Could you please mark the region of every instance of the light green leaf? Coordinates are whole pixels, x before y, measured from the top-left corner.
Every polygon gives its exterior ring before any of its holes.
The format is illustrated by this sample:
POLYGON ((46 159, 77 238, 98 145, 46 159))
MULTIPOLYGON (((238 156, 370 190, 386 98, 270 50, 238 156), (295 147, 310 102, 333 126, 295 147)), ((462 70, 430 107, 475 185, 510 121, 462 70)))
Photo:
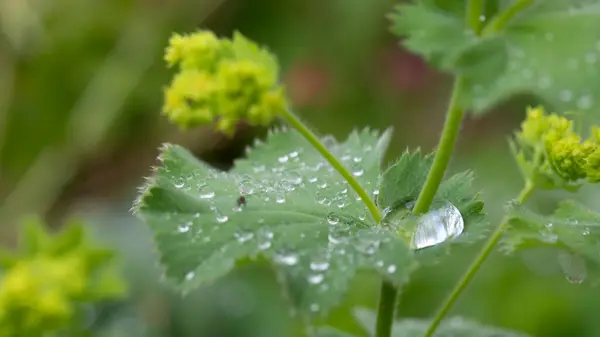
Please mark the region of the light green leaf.
MULTIPOLYGON (((384 223, 389 225, 403 235, 410 239, 415 231, 417 220, 410 215, 410 204, 414 202, 423 186, 432 163, 433 155, 424 156, 418 151, 413 153, 405 152, 398 161, 389 167, 381 176, 379 184, 378 206, 384 210, 384 223)), ((459 236, 434 246, 418 250, 416 254, 420 262, 425 263, 433 261, 437 262, 440 255, 449 253, 451 247, 458 244, 471 244, 478 241, 486 236, 488 229, 484 220, 483 201, 479 199, 479 195, 474 195, 471 191, 471 185, 474 178, 472 172, 468 171, 454 175, 441 183, 430 211, 435 211, 437 206, 450 204, 457 209, 464 223, 464 232, 459 236)))
POLYGON ((467 88, 463 103, 477 113, 484 113, 500 101, 518 93, 532 93, 546 101, 561 111, 576 110, 588 111, 595 107, 600 95, 600 77, 596 76, 600 71, 600 3, 596 0, 577 0, 571 1, 552 0, 535 3, 510 20, 503 31, 476 36, 467 26, 462 12, 443 8, 434 1, 426 1, 400 6, 393 16, 394 32, 405 38, 404 45, 413 52, 422 56, 435 67, 466 78, 467 88))
MULTIPOLYGON (((212 282, 230 272, 238 260, 263 256, 273 263, 286 292, 295 307, 308 314, 324 314, 338 303, 358 269, 373 270, 398 286, 406 282, 415 265, 412 255, 405 243, 395 232, 378 227, 360 199, 341 177, 300 134, 294 131, 280 131, 270 134, 265 143, 259 142, 247 154, 247 158, 237 161, 234 168, 227 173, 217 171, 203 164, 185 149, 172 145, 165 146, 160 157, 163 163, 143 191, 137 204, 139 214, 155 232, 155 239, 167 277, 186 291, 198 286, 212 282), (243 194, 246 203, 237 205, 243 194)), ((380 137, 372 131, 366 130, 353 133, 341 145, 330 138, 323 140, 329 148, 356 177, 367 190, 373 191, 377 182, 381 160, 390 136, 389 131, 380 137)))
MULTIPOLYGON (((527 337, 528 335, 502 328, 483 325, 460 317, 452 317, 443 321, 433 335, 433 337, 527 337)), ((392 337, 422 337, 431 323, 431 320, 417 319, 405 319, 394 323, 392 337)), ((374 335, 374 330, 376 319, 376 315, 373 311, 362 309, 358 309, 355 314, 358 320, 368 332, 374 335)))
POLYGON ((520 205, 513 206, 509 212, 510 218, 506 232, 503 238, 502 247, 504 251, 511 253, 520 250, 542 247, 556 247, 558 263, 569 280, 574 283, 581 283, 587 275, 587 266, 600 265, 600 254, 598 254, 598 244, 600 240, 600 214, 596 213, 573 201, 569 200, 560 203, 554 214, 547 216, 538 214, 520 205))

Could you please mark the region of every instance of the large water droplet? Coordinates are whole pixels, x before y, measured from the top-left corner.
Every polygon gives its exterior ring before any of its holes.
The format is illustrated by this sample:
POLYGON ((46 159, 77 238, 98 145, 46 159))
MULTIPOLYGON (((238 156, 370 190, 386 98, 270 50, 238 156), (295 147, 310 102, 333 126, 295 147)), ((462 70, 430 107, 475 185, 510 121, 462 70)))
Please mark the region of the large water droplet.
POLYGON ((581 256, 572 253, 565 250, 561 250, 558 254, 558 262, 566 278, 570 283, 575 284, 579 284, 583 282, 587 276, 587 269, 585 261, 581 256))
POLYGON ((279 254, 275 256, 276 263, 277 262, 286 265, 287 265, 291 266, 296 264, 297 263, 299 259, 297 254, 293 253, 288 253, 286 254, 279 254))
POLYGON ((396 272, 397 268, 396 266, 392 264, 393 265, 388 266, 386 270, 389 274, 392 274, 396 272))
POLYGON ((185 187, 184 186, 184 182, 182 181, 176 181, 175 183, 175 187, 180 189, 181 188, 185 187))
POLYGON ((286 155, 279 157, 278 160, 280 163, 286 163, 289 159, 290 158, 286 155))
POLYGON ((308 278, 307 277, 309 283, 313 284, 317 284, 321 283, 324 279, 324 275, 322 274, 315 274, 313 275, 309 275, 308 278))
POLYGON ((412 238, 411 245, 411 249, 420 249, 436 245, 449 239, 460 235, 464 229, 464 222, 459 210, 449 202, 445 202, 441 207, 432 210, 421 217, 417 225, 416 230, 412 238))
POLYGON ((228 221, 228 216, 224 215, 220 215, 216 216, 216 221, 220 223, 224 223, 228 221))

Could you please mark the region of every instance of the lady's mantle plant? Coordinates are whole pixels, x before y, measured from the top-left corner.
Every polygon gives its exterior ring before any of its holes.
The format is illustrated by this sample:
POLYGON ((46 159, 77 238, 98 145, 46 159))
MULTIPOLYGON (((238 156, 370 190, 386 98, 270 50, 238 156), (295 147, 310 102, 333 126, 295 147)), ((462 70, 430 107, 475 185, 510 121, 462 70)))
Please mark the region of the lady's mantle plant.
POLYGON ((24 227, 22 238, 21 252, 2 252, 0 262, 2 277, 0 284, 0 336, 26 336, 30 337, 53 336, 69 336, 82 335, 88 323, 84 306, 103 301, 122 298, 126 287, 114 267, 114 254, 109 250, 96 247, 86 241, 82 225, 73 221, 61 232, 55 235, 48 234, 38 219, 29 219, 23 223, 24 227))
MULTIPOLYGON (((600 30, 596 14, 600 8, 596 1, 540 1, 424 0, 400 7, 393 17, 396 32, 406 37, 404 45, 442 69, 457 76, 439 146, 433 155, 407 151, 394 164, 382 169, 382 160, 390 138, 390 130, 380 133, 369 130, 355 131, 342 143, 330 137, 316 137, 290 110, 278 80, 278 67, 274 56, 236 32, 232 40, 219 38, 207 31, 172 36, 165 60, 178 71, 166 91, 164 111, 171 121, 185 128, 212 123, 231 136, 236 122, 243 119, 255 125, 267 125, 281 117, 291 126, 273 130, 265 141, 258 141, 229 173, 209 168, 182 147, 165 144, 159 158, 163 163, 144 187, 136 204, 137 213, 155 230, 157 244, 167 276, 185 292, 218 279, 230 272, 239 261, 264 257, 273 264, 292 307, 309 321, 326 315, 341 299, 358 271, 377 272, 383 280, 377 314, 360 311, 356 316, 374 336, 523 336, 515 332, 480 325, 457 318, 442 321, 458 297, 499 242, 507 253, 541 245, 557 247, 557 256, 568 278, 576 284, 586 278, 586 264, 600 262, 595 251, 600 216, 569 200, 560 205, 553 216, 543 216, 527 210, 522 204, 535 189, 565 189, 574 192, 582 183, 600 181, 600 132, 595 127, 586 141, 570 120, 555 114, 548 115, 541 107, 527 109, 527 117, 510 144, 525 181, 523 190, 509 208, 504 220, 490 234, 488 242, 431 321, 406 320, 393 324, 397 291, 407 282, 412 271, 458 244, 469 244, 486 236, 482 201, 468 190, 473 177, 469 171, 443 179, 465 110, 483 113, 499 100, 519 92, 534 92, 560 108, 591 109, 598 92, 597 77, 574 73, 569 67, 594 68, 599 55, 600 30)), ((310 332, 319 336, 345 336, 341 331, 325 328, 310 332)))

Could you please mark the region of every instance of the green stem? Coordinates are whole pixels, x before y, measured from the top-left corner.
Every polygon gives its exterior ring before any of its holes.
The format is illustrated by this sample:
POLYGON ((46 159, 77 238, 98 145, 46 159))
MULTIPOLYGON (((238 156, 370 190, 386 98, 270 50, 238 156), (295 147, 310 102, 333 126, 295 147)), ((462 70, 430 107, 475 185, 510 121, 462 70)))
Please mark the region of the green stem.
MULTIPOLYGON (((444 175, 452 154, 459 131, 463 116, 463 110, 460 106, 459 101, 464 89, 464 80, 460 77, 455 80, 452 95, 446 115, 446 119, 436 154, 427 178, 414 207, 413 212, 417 214, 427 212, 431 204, 444 175)), ((381 292, 378 309, 375 337, 390 337, 392 332, 392 327, 394 318, 396 301, 398 290, 392 285, 384 281, 382 281, 381 292)))
MULTIPOLYGON (((470 283, 483 263, 489 256, 501 238, 508 222, 508 216, 504 216, 500 223, 492 234, 488 241, 454 288, 437 313, 423 337, 431 337, 443 319, 452 307, 463 291, 470 283)), ((531 180, 527 180, 523 189, 517 198, 517 202, 521 204, 529 197, 534 190, 535 187, 531 180)))
POLYGON ((485 36, 501 31, 511 19, 515 17, 517 14, 530 5, 535 1, 533 0, 519 0, 515 2, 503 12, 497 15, 482 31, 482 35, 485 36))
POLYGON ((459 102, 461 96, 465 85, 464 81, 460 76, 455 81, 452 95, 446 115, 446 119, 440 140, 435 155, 432 166, 429 172, 426 180, 413 209, 413 213, 419 214, 427 212, 434 198, 438 188, 443 178, 451 157, 460 128, 463 117, 464 111, 459 102))
POLYGON ((467 7, 467 24, 478 36, 483 28, 483 23, 481 18, 484 14, 484 0, 469 0, 467 7))
POLYGON ((359 196, 370 212, 376 223, 380 222, 382 215, 375 203, 356 179, 324 145, 314 133, 310 130, 289 110, 285 110, 282 114, 285 119, 319 152, 346 180, 351 187, 359 196))

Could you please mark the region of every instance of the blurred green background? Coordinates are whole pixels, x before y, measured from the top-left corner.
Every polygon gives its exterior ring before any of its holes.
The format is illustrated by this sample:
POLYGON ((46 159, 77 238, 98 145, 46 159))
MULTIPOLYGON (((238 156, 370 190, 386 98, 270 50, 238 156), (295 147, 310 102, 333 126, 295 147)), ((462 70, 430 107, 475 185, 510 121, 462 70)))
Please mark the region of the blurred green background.
MULTIPOLYGON (((41 213, 53 227, 72 215, 86 218, 97 237, 121 252, 123 271, 132 286, 128 300, 96 310, 94 327, 101 336, 138 336, 275 337, 300 335, 299 322, 290 317, 274 279, 264 266, 247 266, 217 284, 199 290, 184 299, 162 284, 149 232, 129 211, 137 189, 149 172, 161 142, 175 142, 188 147, 215 166, 225 169, 259 131, 242 126, 232 141, 205 128, 183 134, 161 117, 162 91, 170 76, 161 58, 171 31, 186 32, 201 26, 229 36, 236 29, 269 48, 281 58, 283 77, 297 112, 320 132, 342 138, 355 127, 395 128, 389 159, 393 159, 407 147, 431 150, 436 144, 448 98, 450 78, 426 66, 419 58, 404 51, 389 30, 387 16, 397 0, 137 0, 0 0, 0 191, 1 243, 11 247, 20 215, 41 213)), ((570 285, 555 268, 555 258, 542 252, 507 258, 495 253, 452 312, 488 323, 522 330, 536 336, 600 336, 600 322, 595 318, 600 306, 600 293, 589 279, 581 285, 570 285)), ((509 154, 506 138, 523 118, 525 105, 535 103, 530 97, 516 97, 482 118, 466 120, 451 170, 474 168, 492 224, 499 220, 505 203, 522 187, 517 169, 509 154)), ((469 263, 479 247, 473 247, 443 259, 438 265, 419 270, 401 296, 399 314, 405 317, 429 317, 469 263)), ((366 274, 358 278, 343 307, 331 315, 330 323, 350 331, 361 332, 351 317, 352 306, 374 307, 379 289, 377 279, 366 274)), ((530 204, 545 212, 566 195, 562 193, 539 193, 530 204)), ((594 209, 600 195, 595 188, 586 188, 576 197, 594 209)))

